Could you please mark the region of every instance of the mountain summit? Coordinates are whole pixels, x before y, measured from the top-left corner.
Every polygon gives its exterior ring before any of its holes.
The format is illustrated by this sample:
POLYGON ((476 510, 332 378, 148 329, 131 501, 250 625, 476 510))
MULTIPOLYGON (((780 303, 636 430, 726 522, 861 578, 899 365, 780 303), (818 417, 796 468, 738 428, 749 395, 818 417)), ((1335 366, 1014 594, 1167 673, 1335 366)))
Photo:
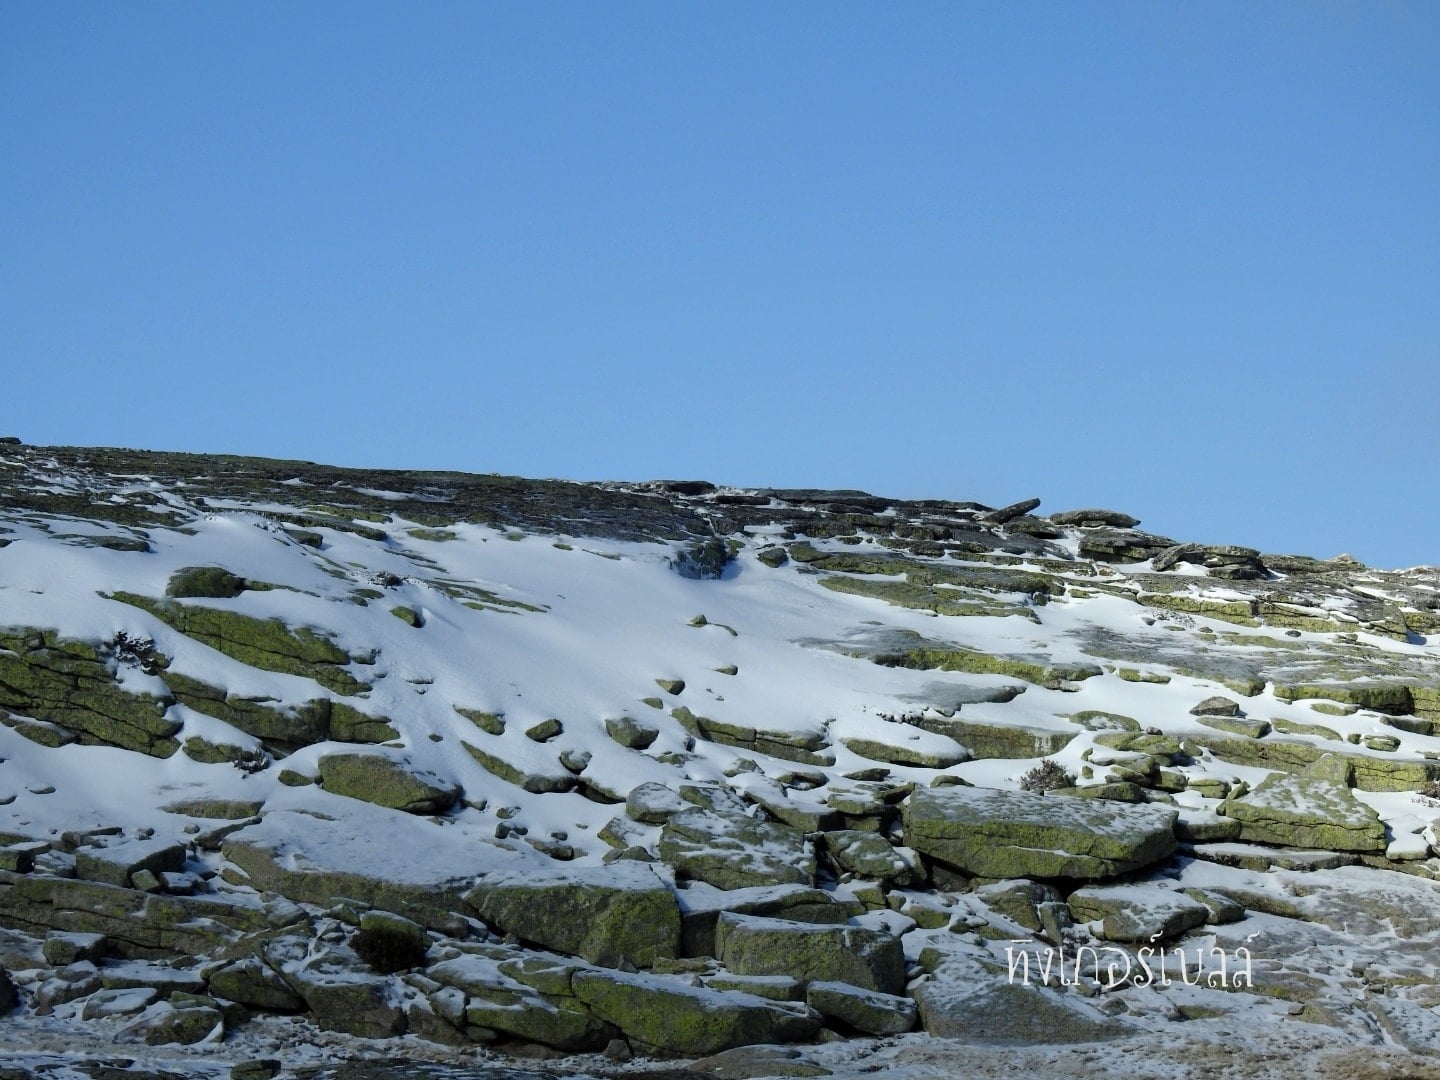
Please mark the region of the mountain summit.
POLYGON ((359 470, 254 458, 0 444, 0 1009, 11 1010, 0 1043, 21 1075, 49 1075, 65 1054, 108 1058, 117 1042, 204 1075, 295 1075, 375 1050, 455 1065, 494 1053, 578 1055, 570 1075, 679 1056, 716 1075, 820 1075, 918 1067, 941 1052, 1010 1055, 1063 1043, 1117 1048, 1105 1074, 1159 1075, 1155 1047, 1288 1037, 1368 1060, 1440 1049, 1434 972, 1439 961, 1440 573, 1162 538, 1122 511, 885 498, 858 491, 729 488, 698 480, 592 484, 443 472, 359 470))

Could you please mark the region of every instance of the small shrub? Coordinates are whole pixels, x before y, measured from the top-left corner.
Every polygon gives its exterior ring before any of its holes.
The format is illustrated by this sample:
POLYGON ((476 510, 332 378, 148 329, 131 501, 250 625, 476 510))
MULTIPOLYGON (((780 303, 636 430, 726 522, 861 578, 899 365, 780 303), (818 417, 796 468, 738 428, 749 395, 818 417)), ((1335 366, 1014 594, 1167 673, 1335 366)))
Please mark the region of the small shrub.
POLYGON ((165 660, 156 652, 153 638, 134 636, 120 630, 107 644, 108 651, 118 662, 141 669, 146 674, 154 674, 165 667, 165 660))
POLYGON ((1075 786, 1076 776, 1053 760, 1045 758, 1040 764, 1029 770, 1020 777, 1019 783, 1022 790, 1041 794, 1054 789, 1075 786))
POLYGON ((232 761, 233 765, 248 776, 267 769, 271 763, 271 757, 263 750, 242 750, 232 761))

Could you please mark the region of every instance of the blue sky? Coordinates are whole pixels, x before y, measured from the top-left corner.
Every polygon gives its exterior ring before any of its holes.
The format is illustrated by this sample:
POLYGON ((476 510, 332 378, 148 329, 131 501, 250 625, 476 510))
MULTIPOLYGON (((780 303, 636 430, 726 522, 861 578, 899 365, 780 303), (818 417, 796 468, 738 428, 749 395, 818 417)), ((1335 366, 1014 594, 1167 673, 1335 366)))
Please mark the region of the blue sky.
POLYGON ((8 385, 0 425, 32 442, 246 453, 361 465, 598 478, 700 477, 742 485, 860 487, 886 495, 1125 508, 1167 536, 1324 555, 1347 551, 1377 566, 1440 562, 1440 502, 1435 497, 1440 408, 1440 7, 1432 3, 380 4, 0 3, 0 358, 8 385))

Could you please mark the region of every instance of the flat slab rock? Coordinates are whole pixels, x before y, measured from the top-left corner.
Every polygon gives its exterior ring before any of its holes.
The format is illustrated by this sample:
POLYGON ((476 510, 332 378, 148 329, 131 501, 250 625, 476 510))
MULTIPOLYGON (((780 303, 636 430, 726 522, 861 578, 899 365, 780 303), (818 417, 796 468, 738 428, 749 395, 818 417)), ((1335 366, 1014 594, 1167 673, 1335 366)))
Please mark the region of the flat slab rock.
POLYGON ((1273 774, 1243 797, 1224 803, 1225 816, 1241 821, 1241 839, 1265 844, 1382 854, 1386 850, 1385 828, 1375 810, 1358 800, 1344 784, 1329 779, 1273 774))
POLYGON ((1178 812, 1167 807, 1051 797, 1023 792, 971 787, 948 787, 916 791, 904 811, 906 843, 919 852, 968 873, 993 878, 1047 878, 1104 879, 1144 867, 1170 855, 1176 848, 1174 828, 1178 812))
POLYGON ((1160 885, 1137 884, 1081 887, 1071 894, 1067 901, 1073 916, 1079 922, 1101 921, 1101 937, 1106 940, 1136 943, 1173 938, 1206 923, 1212 911, 1207 905, 1191 897, 1160 885))

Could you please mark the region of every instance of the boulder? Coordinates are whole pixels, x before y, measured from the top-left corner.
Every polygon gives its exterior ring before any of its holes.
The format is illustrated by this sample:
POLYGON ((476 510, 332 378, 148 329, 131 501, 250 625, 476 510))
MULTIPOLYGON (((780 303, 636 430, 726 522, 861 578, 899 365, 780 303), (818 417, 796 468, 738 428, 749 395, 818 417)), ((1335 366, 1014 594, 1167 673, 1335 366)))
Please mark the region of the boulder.
POLYGON ((430 944, 428 933, 421 925, 394 913, 380 910, 372 910, 361 913, 358 932, 351 938, 351 946, 359 957, 374 971, 384 974, 390 974, 422 965, 430 944))
POLYGON ((806 997, 807 1004, 825 1017, 839 1021, 847 1027, 862 1033, 876 1036, 897 1035, 911 1030, 916 1025, 917 1009, 914 1001, 905 997, 864 990, 841 982, 812 982, 808 987, 806 997))
POLYGON ((1242 710, 1240 704, 1232 699, 1218 695, 1204 699, 1190 709, 1190 715, 1198 717, 1212 717, 1233 718, 1242 716, 1242 710))
POLYGON ((842 871, 904 886, 923 876, 923 869, 915 865, 914 856, 910 859, 899 853, 889 841, 877 833, 855 830, 837 830, 821 834, 828 855, 842 871))
POLYGON ((461 793, 458 785, 412 765, 408 758, 377 753, 363 752, 324 755, 317 761, 321 782, 326 791, 389 808, 417 814, 441 813, 453 806, 461 793))
POLYGON ((813 884, 817 863, 803 833, 787 825, 760 821, 748 814, 721 807, 714 809, 695 807, 672 816, 662 830, 658 848, 660 858, 673 867, 678 878, 700 880, 724 889, 787 883, 813 884))
POLYGON ((210 974, 208 988, 215 996, 244 1005, 268 1011, 283 1012, 299 1012, 305 1008, 305 1002, 282 977, 256 957, 247 957, 210 974))
POLYGON ((923 1029, 932 1037, 956 1039, 972 1044, 1029 1045, 1079 1044, 1116 1039, 1135 1033, 1136 1028, 1105 1015, 1088 1003, 1023 980, 1021 975, 1007 976, 1006 969, 993 970, 965 957, 946 962, 912 989, 923 1029))
POLYGON ((593 970, 576 973, 571 981, 574 995, 596 1015, 622 1031, 628 1039, 647 1048, 690 1057, 704 1056, 743 1045, 804 1042, 814 1035, 822 1023, 819 1014, 799 1003, 777 1002, 745 994, 721 992, 688 986, 661 977, 593 970))
POLYGON ((218 566, 192 566, 179 569, 169 578, 164 595, 173 598, 233 598, 245 591, 248 586, 244 578, 218 566))
POLYGON ((600 868, 578 868, 544 872, 486 876, 464 899, 491 927, 563 954, 580 956, 600 965, 614 966, 626 961, 643 966, 679 955, 681 938, 681 916, 672 888, 645 865, 623 862, 600 868))
POLYGON ((130 887, 133 875, 145 869, 155 874, 183 871, 187 856, 186 848, 180 844, 158 838, 118 843, 104 847, 81 847, 75 851, 75 870, 77 878, 124 887, 130 887))
POLYGON ((218 1009, 204 1006, 175 1007, 168 1003, 158 1003, 142 1013, 136 1021, 117 1034, 117 1041, 142 1041, 149 1045, 180 1044, 194 1044, 218 1036, 223 1030, 224 1018, 218 1009))
POLYGON ((648 824, 662 824, 679 812, 690 808, 692 804, 685 801, 667 785, 656 782, 647 782, 639 785, 630 791, 625 802, 626 816, 635 821, 648 824))
POLYGON ((516 952, 500 947, 482 947, 481 951, 464 953, 427 969, 425 976, 445 988, 430 995, 430 1002, 439 1016, 478 1038, 482 1032, 499 1033, 567 1052, 602 1049, 615 1033, 615 1028, 590 1013, 573 995, 570 981, 585 965, 556 962, 555 958, 537 957, 521 960, 516 952))
POLYGON ((1241 822, 1241 839, 1251 842, 1343 852, 1382 853, 1386 850, 1385 827, 1374 810, 1354 797, 1349 788, 1339 782, 1322 778, 1273 774, 1241 798, 1228 799, 1223 805, 1225 815, 1241 822))
POLYGON ((643 750, 649 747, 659 735, 659 729, 654 725, 626 716, 605 719, 605 728, 609 736, 618 743, 630 749, 643 750))
POLYGON ((402 1034, 406 1031, 406 1015, 391 987, 389 979, 347 971, 324 971, 311 967, 303 967, 287 973, 287 979, 302 998, 320 1027, 366 1038, 385 1038, 402 1034))
POLYGON ((942 787, 915 791, 904 810, 906 844, 939 862, 974 875, 1002 879, 1019 877, 1097 879, 1111 877, 1144 867, 1170 855, 1176 849, 1174 826, 1178 812, 1161 806, 1124 804, 1101 800, 1064 799, 1029 793, 970 787, 942 787))
POLYGON ((905 961, 900 939, 889 932, 848 925, 823 925, 724 912, 716 924, 716 954, 731 972, 743 975, 787 975, 803 981, 839 982, 888 994, 898 994, 904 989, 905 961))
POLYGON ((1102 922, 1101 937, 1106 940, 1136 943, 1156 941, 1176 937, 1207 922, 1212 911, 1207 905, 1185 894, 1157 885, 1138 884, 1133 885, 1089 886, 1075 890, 1067 900, 1072 916, 1079 922, 1102 922))
POLYGON ((1133 528, 1141 523, 1139 519, 1125 513, 1106 509, 1089 508, 1049 514, 1050 521, 1057 525, 1087 527, 1109 527, 1125 529, 1133 528))
POLYGON ((1039 932, 1042 928, 1038 905, 1059 900, 1060 894, 1051 886, 1023 879, 1011 879, 980 886, 974 894, 993 911, 1032 932, 1039 932))

